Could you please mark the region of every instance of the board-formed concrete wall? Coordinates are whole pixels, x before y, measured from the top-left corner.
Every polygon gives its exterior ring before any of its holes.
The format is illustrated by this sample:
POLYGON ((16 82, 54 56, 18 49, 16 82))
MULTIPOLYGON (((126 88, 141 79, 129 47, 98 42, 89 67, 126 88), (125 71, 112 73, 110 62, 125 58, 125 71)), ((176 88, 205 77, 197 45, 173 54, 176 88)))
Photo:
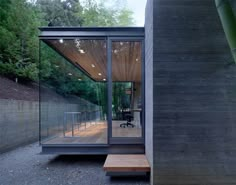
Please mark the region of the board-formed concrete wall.
MULTIPOLYGON (((10 150, 23 145, 38 141, 39 139, 39 101, 12 100, 8 99, 0 99, 0 153, 10 150)), ((63 122, 64 112, 71 111, 73 112, 85 110, 99 109, 99 107, 91 103, 81 99, 77 98, 75 103, 71 103, 63 101, 53 102, 54 101, 41 102, 41 109, 40 113, 41 127, 40 129, 41 133, 41 140, 46 139, 53 136, 57 134, 63 134, 62 128, 63 122)))
POLYGON ((1 153, 19 146, 37 141, 38 140, 39 126, 39 105, 38 101, 11 100, 7 99, 0 99, 0 153, 1 153))
MULTIPOLYGON (((147 0, 152 4, 147 6, 153 6, 153 129, 153 184, 164 185, 186 184, 205 185, 231 185, 236 184, 236 65, 231 63, 232 59, 218 15, 214 2, 214 0, 153 0, 155 1, 147 0)), ((145 26, 146 32, 150 23, 147 21, 145 26)), ((146 47, 149 47, 150 42, 146 40, 146 47)))

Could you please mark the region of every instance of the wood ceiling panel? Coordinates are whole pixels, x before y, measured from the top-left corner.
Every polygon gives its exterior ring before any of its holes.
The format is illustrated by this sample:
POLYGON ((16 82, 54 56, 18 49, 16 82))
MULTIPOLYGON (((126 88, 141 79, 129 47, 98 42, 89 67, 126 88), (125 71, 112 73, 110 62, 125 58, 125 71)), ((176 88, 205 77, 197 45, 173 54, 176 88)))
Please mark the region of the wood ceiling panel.
MULTIPOLYGON (((58 40, 46 40, 45 42, 66 58, 67 58, 72 62, 79 65, 80 67, 90 75, 90 77, 97 81, 101 81, 106 78, 107 72, 106 40, 80 40, 76 39, 74 40, 63 40, 63 42, 58 40), (92 67, 93 64, 96 67, 92 67), (101 75, 98 74, 101 73, 101 75)), ((112 81, 126 81, 141 82, 141 42, 112 42, 112 81)))
POLYGON ((112 45, 112 80, 115 81, 127 81, 140 82, 141 80, 141 42, 113 42, 112 45))

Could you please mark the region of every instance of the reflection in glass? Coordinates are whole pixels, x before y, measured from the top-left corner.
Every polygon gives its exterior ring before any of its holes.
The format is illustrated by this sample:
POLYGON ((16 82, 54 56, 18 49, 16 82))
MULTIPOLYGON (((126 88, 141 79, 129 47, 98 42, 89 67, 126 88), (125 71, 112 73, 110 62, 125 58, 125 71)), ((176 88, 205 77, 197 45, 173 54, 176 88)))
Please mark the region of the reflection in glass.
POLYGON ((106 42, 103 40, 77 40, 56 39, 54 40, 45 40, 41 41, 40 70, 40 111, 41 143, 46 144, 99 144, 107 143, 107 103, 106 99, 107 95, 107 90, 106 81, 102 80, 106 78, 106 50, 104 47, 106 42))
POLYGON ((134 41, 122 42, 116 41, 112 43, 112 137, 142 137, 142 118, 141 85, 142 87, 141 78, 141 60, 141 42, 132 42, 134 41))

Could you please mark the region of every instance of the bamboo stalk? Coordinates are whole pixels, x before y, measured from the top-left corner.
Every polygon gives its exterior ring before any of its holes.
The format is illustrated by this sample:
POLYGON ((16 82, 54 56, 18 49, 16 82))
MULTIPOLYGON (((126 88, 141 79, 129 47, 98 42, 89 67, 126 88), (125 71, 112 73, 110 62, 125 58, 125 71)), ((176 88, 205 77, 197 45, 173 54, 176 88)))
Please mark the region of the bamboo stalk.
POLYGON ((224 31, 233 56, 234 61, 236 64, 236 19, 233 10, 229 1, 230 0, 215 0, 215 2, 218 12, 223 28, 224 31))

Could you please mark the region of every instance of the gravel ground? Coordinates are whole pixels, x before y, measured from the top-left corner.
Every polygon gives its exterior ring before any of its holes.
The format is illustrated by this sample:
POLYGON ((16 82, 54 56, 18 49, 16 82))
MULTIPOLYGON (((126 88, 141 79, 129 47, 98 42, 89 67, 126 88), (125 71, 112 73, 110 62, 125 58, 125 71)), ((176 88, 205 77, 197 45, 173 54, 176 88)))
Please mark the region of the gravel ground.
POLYGON ((125 178, 111 178, 106 176, 102 168, 105 160, 106 156, 66 156, 44 155, 40 155, 40 147, 37 143, 23 147, 17 149, 0 155, 0 185, 51 185, 49 184, 58 185, 106 185, 112 184, 119 185, 149 185, 148 179, 139 177, 125 178))

